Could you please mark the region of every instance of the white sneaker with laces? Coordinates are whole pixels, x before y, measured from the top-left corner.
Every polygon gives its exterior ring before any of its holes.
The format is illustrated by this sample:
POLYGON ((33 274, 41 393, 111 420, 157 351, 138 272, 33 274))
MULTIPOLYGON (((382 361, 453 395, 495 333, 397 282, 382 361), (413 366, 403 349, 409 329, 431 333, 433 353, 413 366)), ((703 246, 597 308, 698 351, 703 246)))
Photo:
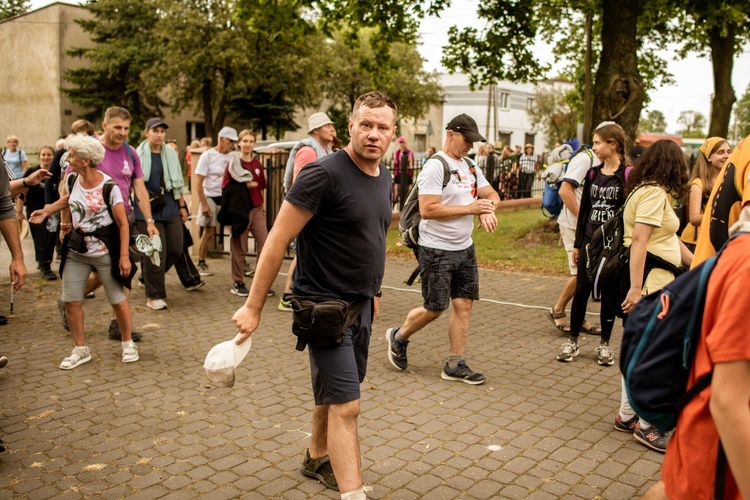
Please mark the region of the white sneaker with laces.
POLYGON ((167 308, 168 307, 165 301, 161 299, 148 299, 146 305, 150 308, 154 310, 162 310, 167 308))

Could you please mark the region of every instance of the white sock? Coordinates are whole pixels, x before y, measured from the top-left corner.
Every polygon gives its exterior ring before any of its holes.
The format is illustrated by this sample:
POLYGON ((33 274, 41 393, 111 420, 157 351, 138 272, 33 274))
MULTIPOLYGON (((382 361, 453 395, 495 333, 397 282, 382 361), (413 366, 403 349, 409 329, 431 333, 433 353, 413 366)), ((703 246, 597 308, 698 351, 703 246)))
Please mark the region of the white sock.
POLYGON ((126 349, 125 348, 134 346, 132 340, 130 341, 122 341, 121 343, 122 349, 126 349))
POLYGON ((639 422, 639 426, 641 430, 647 430, 651 428, 652 426, 653 425, 649 423, 642 419, 640 419, 639 422))
POLYGON ((366 495, 363 487, 359 487, 361 488, 355 490, 344 493, 341 493, 341 500, 366 500, 366 495))
POLYGON ((88 351, 88 350, 87 346, 83 345, 85 346, 74 346, 74 352, 80 356, 85 357, 88 351))

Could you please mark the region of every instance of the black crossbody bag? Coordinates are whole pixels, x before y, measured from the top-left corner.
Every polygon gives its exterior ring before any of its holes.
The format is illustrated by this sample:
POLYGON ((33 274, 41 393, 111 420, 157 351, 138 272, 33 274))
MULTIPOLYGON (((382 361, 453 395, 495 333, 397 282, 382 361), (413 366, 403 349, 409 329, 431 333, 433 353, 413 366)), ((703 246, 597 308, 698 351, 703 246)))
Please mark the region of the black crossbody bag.
POLYGON ((335 347, 342 344, 347 330, 357 320, 363 308, 369 301, 368 299, 351 302, 343 300, 317 296, 295 296, 290 299, 293 310, 293 333, 298 338, 296 349, 303 352, 308 342, 317 347, 335 347))

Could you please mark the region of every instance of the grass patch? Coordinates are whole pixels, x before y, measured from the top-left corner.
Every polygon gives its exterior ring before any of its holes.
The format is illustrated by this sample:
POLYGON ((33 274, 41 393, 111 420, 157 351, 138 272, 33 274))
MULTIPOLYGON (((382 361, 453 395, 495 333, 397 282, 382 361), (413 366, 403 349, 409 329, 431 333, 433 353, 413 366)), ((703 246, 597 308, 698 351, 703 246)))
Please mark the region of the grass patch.
MULTIPOLYGON (((548 274, 568 274, 567 257, 560 241, 559 230, 555 221, 545 218, 538 208, 497 212, 498 227, 494 233, 488 233, 479 228, 475 228, 473 235, 477 257, 480 267, 522 271, 533 271, 548 274)), ((398 229, 389 231, 387 241, 388 255, 414 259, 412 250, 396 244, 399 240, 398 229)))

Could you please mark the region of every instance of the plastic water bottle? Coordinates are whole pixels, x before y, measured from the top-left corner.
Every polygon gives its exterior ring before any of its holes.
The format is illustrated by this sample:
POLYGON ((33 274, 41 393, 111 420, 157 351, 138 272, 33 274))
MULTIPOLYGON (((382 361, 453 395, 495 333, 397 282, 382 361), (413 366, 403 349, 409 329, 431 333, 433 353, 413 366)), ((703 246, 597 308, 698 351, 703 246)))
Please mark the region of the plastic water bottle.
POLYGON ((59 218, 59 214, 54 214, 48 218, 46 223, 46 227, 47 231, 53 233, 57 231, 59 224, 60 219, 59 218))

